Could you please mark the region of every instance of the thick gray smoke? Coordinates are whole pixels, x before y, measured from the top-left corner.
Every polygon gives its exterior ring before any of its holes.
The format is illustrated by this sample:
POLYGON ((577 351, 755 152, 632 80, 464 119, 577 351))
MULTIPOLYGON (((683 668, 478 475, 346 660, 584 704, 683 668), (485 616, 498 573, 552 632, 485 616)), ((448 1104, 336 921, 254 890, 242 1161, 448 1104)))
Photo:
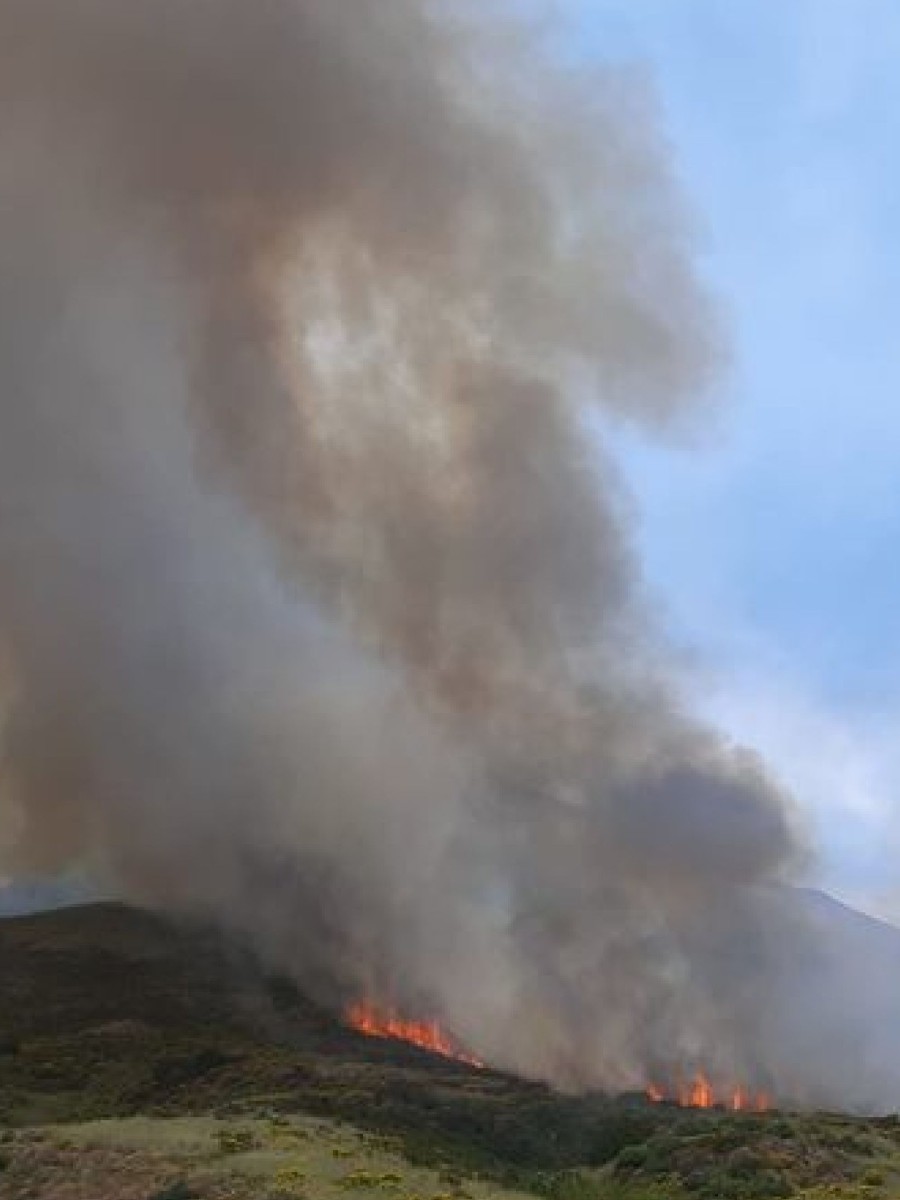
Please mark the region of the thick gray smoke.
POLYGON ((593 409, 662 429, 703 396, 716 356, 715 320, 691 272, 689 245, 645 91, 613 71, 585 78, 547 62, 506 10, 463 19, 464 5, 416 0, 0 0, 0 632, 4 680, 3 779, 5 858, 22 870, 86 859, 135 899, 215 918, 245 933, 316 995, 335 1003, 367 993, 437 1014, 480 1055, 566 1085, 636 1086, 659 1064, 700 1064, 724 1077, 780 1084, 761 1003, 786 957, 785 923, 769 948, 755 897, 797 858, 788 807, 760 764, 681 712, 642 602, 616 479, 599 448, 593 409))

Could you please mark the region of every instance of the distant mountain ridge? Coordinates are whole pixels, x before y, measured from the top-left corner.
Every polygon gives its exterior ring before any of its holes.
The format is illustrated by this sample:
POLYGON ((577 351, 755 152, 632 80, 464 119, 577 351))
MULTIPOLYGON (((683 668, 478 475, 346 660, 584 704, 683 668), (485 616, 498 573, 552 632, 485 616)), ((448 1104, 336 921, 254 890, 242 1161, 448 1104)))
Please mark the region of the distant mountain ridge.
POLYGON ((29 915, 40 912, 49 911, 85 903, 98 898, 98 892, 83 881, 68 878, 58 879, 36 879, 13 881, 0 885, 0 918, 29 915))
POLYGON ((810 917, 832 924, 837 924, 848 930, 852 929, 862 936, 885 937, 892 942, 900 937, 900 927, 883 918, 874 916, 837 899, 826 892, 811 888, 798 888, 793 890, 800 903, 805 906, 810 917))
MULTIPOLYGON (((70 877, 57 878, 33 878, 0 882, 0 916, 26 915, 84 903, 103 898, 98 890, 83 880, 70 877)), ((779 889, 794 898, 812 919, 838 925, 849 931, 851 927, 862 936, 876 936, 900 940, 900 927, 851 906, 818 889, 800 888, 779 889)))

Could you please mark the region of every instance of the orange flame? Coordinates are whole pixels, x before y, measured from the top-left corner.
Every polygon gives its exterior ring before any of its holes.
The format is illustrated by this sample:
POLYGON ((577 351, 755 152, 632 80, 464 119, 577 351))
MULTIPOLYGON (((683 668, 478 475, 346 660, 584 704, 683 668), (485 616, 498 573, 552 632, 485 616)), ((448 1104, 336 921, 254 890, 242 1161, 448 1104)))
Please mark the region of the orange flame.
POLYGON ((646 1098, 653 1103, 671 1102, 683 1107, 706 1109, 716 1107, 737 1111, 762 1113, 770 1110, 772 1106, 771 1098, 763 1091, 754 1092, 742 1086, 717 1090, 703 1072, 698 1072, 691 1080, 677 1082, 674 1086, 666 1087, 656 1083, 649 1083, 645 1089, 646 1098))
POLYGON ((345 1020, 350 1027, 368 1036, 392 1039, 407 1042, 450 1059, 483 1068, 484 1063, 466 1053, 440 1026, 437 1021, 416 1021, 407 1019, 399 1015, 396 1010, 380 1006, 369 1000, 363 1000, 350 1005, 345 1013, 345 1020))

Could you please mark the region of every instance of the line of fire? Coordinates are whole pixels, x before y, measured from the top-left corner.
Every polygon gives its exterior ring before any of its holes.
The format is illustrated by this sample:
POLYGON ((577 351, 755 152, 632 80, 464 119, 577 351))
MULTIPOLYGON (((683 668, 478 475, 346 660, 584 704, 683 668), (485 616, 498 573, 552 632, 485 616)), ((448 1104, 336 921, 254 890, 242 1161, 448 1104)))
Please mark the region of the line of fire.
MULTIPOLYGON (((394 1008, 365 999, 350 1005, 344 1015, 348 1027, 367 1036, 394 1040, 408 1043, 441 1056, 479 1068, 486 1064, 469 1053, 434 1019, 421 1020, 409 1019, 394 1008)), ((728 1087, 716 1086, 701 1070, 687 1077, 677 1077, 669 1084, 651 1082, 646 1085, 644 1093, 648 1102, 700 1109, 727 1109, 735 1112, 764 1113, 773 1109, 772 1097, 767 1093, 736 1084, 728 1087)))
POLYGON ((368 1000, 362 1000, 350 1006, 345 1013, 346 1023, 355 1030, 368 1036, 392 1039, 409 1043, 447 1058, 481 1068, 486 1064, 468 1053, 435 1020, 412 1020, 403 1016, 391 1007, 387 1007, 368 1000))

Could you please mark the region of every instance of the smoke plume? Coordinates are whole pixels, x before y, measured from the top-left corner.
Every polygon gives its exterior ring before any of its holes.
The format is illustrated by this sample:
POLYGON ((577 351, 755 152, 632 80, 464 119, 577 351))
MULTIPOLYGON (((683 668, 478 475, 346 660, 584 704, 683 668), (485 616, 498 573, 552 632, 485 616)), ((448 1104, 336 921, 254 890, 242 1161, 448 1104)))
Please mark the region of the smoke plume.
POLYGON ((760 1006, 793 943, 782 921, 770 947, 757 899, 798 857, 789 806, 758 760, 692 720, 672 685, 631 553, 627 505, 600 441, 604 421, 622 418, 659 432, 684 419, 700 420, 719 354, 716 317, 692 273, 690 240, 646 88, 626 72, 575 70, 501 6, 389 0, 0 0, 0 653, 2 657, 4 854, 15 869, 51 869, 82 858, 136 900, 213 918, 244 934, 326 1003, 372 994, 439 1016, 480 1056, 568 1086, 635 1087, 660 1063, 685 1063, 778 1085, 771 1021, 760 1006))

